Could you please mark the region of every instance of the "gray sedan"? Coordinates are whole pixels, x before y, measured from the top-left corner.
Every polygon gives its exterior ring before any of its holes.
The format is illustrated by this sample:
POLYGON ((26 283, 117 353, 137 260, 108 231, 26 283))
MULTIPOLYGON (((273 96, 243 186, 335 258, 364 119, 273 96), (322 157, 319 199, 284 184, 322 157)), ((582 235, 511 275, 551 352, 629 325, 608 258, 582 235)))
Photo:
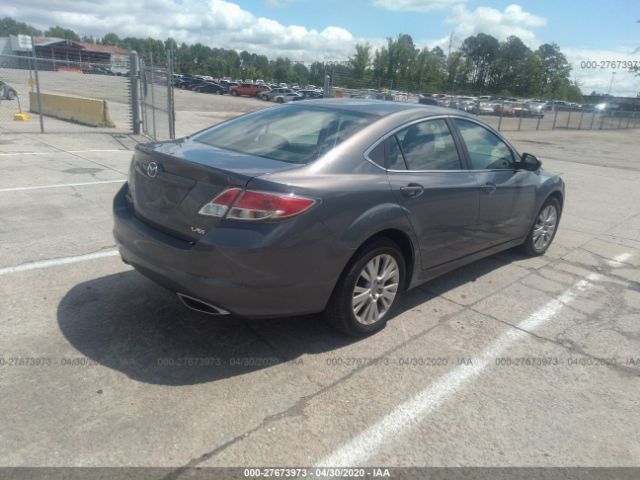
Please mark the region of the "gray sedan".
POLYGON ((311 100, 253 112, 179 140, 137 145, 128 180, 114 199, 114 234, 123 260, 145 275, 177 293, 187 307, 209 314, 272 317, 323 312, 327 320, 346 333, 360 335, 377 331, 391 318, 403 292, 446 272, 502 250, 518 247, 531 256, 545 253, 557 230, 564 200, 564 184, 559 177, 543 170, 536 156, 520 153, 495 130, 466 113, 433 106, 362 100, 311 100))

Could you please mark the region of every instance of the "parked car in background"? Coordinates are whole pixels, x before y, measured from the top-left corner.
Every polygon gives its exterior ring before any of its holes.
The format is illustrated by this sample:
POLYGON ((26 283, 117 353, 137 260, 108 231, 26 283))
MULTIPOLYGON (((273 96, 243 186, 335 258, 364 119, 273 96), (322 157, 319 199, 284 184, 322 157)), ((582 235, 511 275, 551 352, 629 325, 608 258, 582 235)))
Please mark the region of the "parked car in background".
POLYGON ((526 110, 524 116, 540 118, 544 118, 545 102, 525 102, 526 110))
POLYGON ((228 88, 239 85, 238 83, 233 81, 222 79, 221 78, 218 83, 223 86, 227 87, 228 88))
POLYGON ((229 87, 229 93, 234 96, 256 96, 260 93, 270 90, 266 85, 259 85, 251 83, 242 83, 242 84, 229 87))
POLYGON ((304 97, 304 99, 318 99, 323 98, 324 94, 322 90, 312 89, 301 89, 296 92, 304 97))
POLYGON ((481 115, 492 115, 496 112, 494 112, 495 103, 490 101, 480 101, 478 110, 478 114, 481 115))
POLYGON ((516 113, 514 107, 517 102, 505 101, 500 101, 494 105, 494 114, 499 115, 505 116, 509 116, 513 117, 516 113))
POLYGON ((437 100, 431 96, 427 95, 420 95, 418 101, 418 103, 425 105, 428 105, 437 106, 438 104, 437 100))
POLYGON ((290 89, 285 89, 289 91, 279 93, 271 97, 270 100, 279 103, 285 103, 293 101, 305 100, 304 96, 290 89))
POLYGON ((208 93, 222 95, 228 92, 228 88, 221 85, 215 82, 210 81, 205 83, 201 85, 196 86, 193 90, 201 93, 208 93))
POLYGON ((541 169, 541 162, 531 154, 520 154, 500 133, 466 113, 431 106, 373 101, 313 100, 260 110, 181 139, 137 145, 128 179, 113 199, 114 235, 123 262, 176 293, 186 307, 207 314, 255 317, 280 317, 324 312, 324 318, 346 334, 364 335, 379 331, 392 316, 405 291, 466 264, 516 246, 529 255, 543 255, 551 244, 559 226, 565 191, 561 178, 541 169))
POLYGON ((9 100, 13 100, 18 97, 17 96, 17 91, 12 87, 5 82, 4 81, 0 81, 0 98, 3 99, 9 100))
POLYGON ((568 111, 573 110, 573 109, 570 103, 565 101, 558 100, 548 101, 545 107, 546 110, 557 111, 568 111))
POLYGON ((282 95, 290 93, 294 93, 292 89, 286 88, 278 87, 272 89, 269 91, 263 91, 258 94, 258 98, 268 101, 275 101, 275 96, 282 95))
POLYGON ((82 68, 82 74, 106 75, 115 75, 109 68, 99 65, 89 64, 82 68))

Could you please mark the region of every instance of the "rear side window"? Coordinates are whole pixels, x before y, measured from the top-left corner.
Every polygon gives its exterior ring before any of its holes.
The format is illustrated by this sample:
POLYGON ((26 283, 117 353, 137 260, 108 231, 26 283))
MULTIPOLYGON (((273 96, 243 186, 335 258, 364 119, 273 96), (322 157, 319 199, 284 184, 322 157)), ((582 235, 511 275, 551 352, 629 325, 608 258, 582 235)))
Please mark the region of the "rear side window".
POLYGON ((370 160, 383 167, 392 170, 406 170, 405 161, 395 136, 391 136, 384 141, 379 143, 378 145, 369 152, 368 156, 370 160))
POLYGON ((406 170, 407 168, 404 157, 399 145, 397 137, 395 135, 388 139, 389 149, 389 156, 387 164, 387 168, 393 170, 406 170))
MULTIPOLYGON (((459 170, 461 166, 459 155, 453 138, 445 120, 439 119, 421 122, 410 126, 398 132, 395 136, 405 160, 407 170, 459 170)), ((401 163, 396 160, 395 164, 401 163)))
POLYGON ((473 170, 494 169, 510 169, 515 168, 515 163, 512 151, 499 137, 487 129, 473 122, 459 119, 454 119, 455 123, 467 148, 473 170))
POLYGON ((374 115, 335 109, 328 109, 298 105, 293 105, 280 108, 271 108, 238 118, 200 133, 192 137, 195 141, 232 151, 298 164, 307 164, 320 157, 363 128, 375 121, 378 117, 374 115))

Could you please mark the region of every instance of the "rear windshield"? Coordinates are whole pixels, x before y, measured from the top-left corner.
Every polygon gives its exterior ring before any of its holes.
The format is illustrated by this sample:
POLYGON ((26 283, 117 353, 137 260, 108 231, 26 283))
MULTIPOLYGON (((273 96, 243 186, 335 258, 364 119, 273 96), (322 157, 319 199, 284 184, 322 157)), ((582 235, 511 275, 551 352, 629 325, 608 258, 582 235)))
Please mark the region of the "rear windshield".
POLYGON ((231 121, 197 134, 192 138, 196 141, 229 150, 297 164, 307 164, 318 158, 364 127, 375 121, 377 116, 356 112, 299 105, 289 105, 281 108, 269 108, 231 121))

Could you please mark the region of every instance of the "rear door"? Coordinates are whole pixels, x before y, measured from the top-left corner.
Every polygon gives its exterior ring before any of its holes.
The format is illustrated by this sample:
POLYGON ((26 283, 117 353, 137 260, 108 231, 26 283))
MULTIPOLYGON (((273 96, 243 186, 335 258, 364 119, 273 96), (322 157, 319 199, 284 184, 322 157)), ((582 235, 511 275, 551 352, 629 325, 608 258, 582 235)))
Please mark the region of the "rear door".
POLYGON ((515 152, 497 135, 478 123, 469 120, 456 118, 452 121, 458 132, 469 160, 469 166, 480 188, 480 204, 477 228, 477 243, 481 249, 487 248, 525 236, 531 225, 535 207, 538 178, 535 172, 519 169, 515 152))
POLYGON ((387 175, 397 201, 404 206, 419 241, 423 268, 431 268, 473 252, 475 229, 479 205, 479 190, 474 174, 463 170, 462 156, 457 147, 446 119, 440 118, 414 123, 400 130, 385 141, 387 175))

